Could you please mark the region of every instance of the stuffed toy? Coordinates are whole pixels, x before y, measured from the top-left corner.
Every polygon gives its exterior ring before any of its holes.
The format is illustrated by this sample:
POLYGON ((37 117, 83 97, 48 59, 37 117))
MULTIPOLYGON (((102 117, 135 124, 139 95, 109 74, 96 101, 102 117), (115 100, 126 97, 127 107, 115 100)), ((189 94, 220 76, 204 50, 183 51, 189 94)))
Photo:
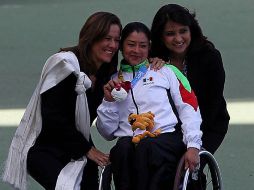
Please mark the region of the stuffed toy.
POLYGON ((158 129, 153 132, 152 131, 153 127, 154 129, 154 115, 153 113, 149 111, 150 112, 139 114, 135 114, 133 113, 129 115, 128 120, 132 127, 133 132, 134 131, 137 129, 145 130, 142 134, 136 135, 132 138, 132 142, 136 144, 140 142, 140 140, 148 136, 150 137, 154 137, 158 136, 161 132, 161 129, 158 129))

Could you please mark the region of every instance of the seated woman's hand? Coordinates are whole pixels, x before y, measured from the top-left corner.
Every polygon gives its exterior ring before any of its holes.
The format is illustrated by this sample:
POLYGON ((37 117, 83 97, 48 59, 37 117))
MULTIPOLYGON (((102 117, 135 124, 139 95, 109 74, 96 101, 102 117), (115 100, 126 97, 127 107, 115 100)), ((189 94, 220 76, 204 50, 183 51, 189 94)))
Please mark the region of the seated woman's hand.
POLYGON ((106 84, 105 84, 103 88, 104 92, 104 99, 107 100, 105 101, 112 102, 116 100, 112 97, 111 93, 114 88, 118 85, 118 82, 113 80, 111 80, 106 84))
POLYGON ((199 152, 200 151, 196 148, 191 147, 189 148, 188 148, 186 153, 185 154, 185 169, 190 168, 188 169, 192 172, 196 170, 197 169, 198 169, 200 161, 199 152))

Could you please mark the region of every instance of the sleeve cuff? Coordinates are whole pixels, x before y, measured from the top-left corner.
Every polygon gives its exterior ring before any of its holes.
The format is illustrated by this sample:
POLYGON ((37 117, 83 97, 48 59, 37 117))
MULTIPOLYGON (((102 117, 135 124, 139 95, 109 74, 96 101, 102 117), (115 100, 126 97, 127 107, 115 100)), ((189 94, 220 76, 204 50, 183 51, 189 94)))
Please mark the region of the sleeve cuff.
POLYGON ((113 109, 117 109, 117 106, 115 101, 113 102, 111 102, 107 101, 103 98, 102 102, 104 107, 109 107, 113 109))
POLYGON ((197 148, 199 151, 201 147, 201 144, 193 142, 189 142, 187 145, 187 148, 191 148, 191 147, 193 148, 197 148))

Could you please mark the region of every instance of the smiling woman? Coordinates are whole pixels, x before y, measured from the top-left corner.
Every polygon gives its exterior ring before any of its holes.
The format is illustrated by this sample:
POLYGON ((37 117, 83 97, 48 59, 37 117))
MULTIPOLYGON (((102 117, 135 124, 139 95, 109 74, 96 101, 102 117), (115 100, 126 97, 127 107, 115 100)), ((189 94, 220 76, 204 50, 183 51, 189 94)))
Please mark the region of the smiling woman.
MULTIPOLYGON (((3 180, 13 185, 15 188, 25 190, 26 188, 27 173, 33 177, 38 183, 46 189, 76 189, 77 187, 83 190, 98 190, 98 165, 102 166, 108 164, 108 155, 103 153, 95 147, 90 134, 90 127, 96 116, 96 110, 103 97, 103 86, 116 69, 117 65, 118 52, 120 35, 122 26, 118 17, 112 13, 104 12, 97 12, 90 16, 85 23, 82 28, 79 35, 78 44, 72 47, 63 48, 57 53, 49 57, 45 64, 41 74, 40 80, 27 107, 15 134, 10 147, 3 176, 3 180)), ((4 113, 10 114, 14 110, 8 110, 4 113)))
POLYGON ((125 60, 132 65, 136 65, 141 62, 148 57, 149 47, 150 47, 149 43, 145 34, 141 32, 137 32, 135 31, 129 35, 123 43, 122 53, 125 57, 125 60))
POLYGON ((224 138, 227 132, 230 118, 227 108, 227 104, 224 97, 225 72, 220 51, 216 49, 215 45, 204 35, 195 14, 190 12, 187 8, 177 4, 167 4, 160 8, 155 15, 152 24, 152 39, 151 54, 167 61, 178 68, 187 78, 197 97, 202 117, 202 123, 201 128, 203 133, 201 146, 213 154, 218 149, 224 138))
POLYGON ((96 64, 98 68, 100 67, 102 63, 106 62, 110 62, 113 57, 118 50, 120 38, 119 36, 120 34, 120 30, 118 25, 111 25, 109 31, 109 33, 103 39, 103 40, 97 42, 96 41, 92 47, 92 57, 96 64))
POLYGON ((183 84, 182 80, 178 80, 171 66, 164 66, 158 71, 153 70, 149 65, 148 57, 150 46, 150 32, 145 24, 138 22, 131 22, 122 29, 121 48, 123 58, 120 64, 120 69, 112 78, 104 89, 104 98, 97 111, 98 115, 97 124, 98 131, 107 140, 111 140, 118 138, 116 145, 110 150, 110 158, 112 171, 116 189, 133 189, 144 190, 149 189, 158 190, 171 189, 173 183, 175 168, 178 160, 186 150, 188 148, 186 155, 186 164, 192 171, 198 162, 198 150, 201 145, 201 133, 200 129, 201 119, 196 99, 187 83, 183 84), (112 89, 117 89, 119 85, 124 89, 126 82, 129 82, 131 87, 126 89, 126 97, 120 100, 116 99, 112 96, 112 89), (178 122, 170 104, 168 94, 170 94, 175 105, 179 115, 183 122, 181 128, 184 132, 182 136, 179 130, 174 130, 178 122), (178 87, 184 85, 183 90, 178 87))

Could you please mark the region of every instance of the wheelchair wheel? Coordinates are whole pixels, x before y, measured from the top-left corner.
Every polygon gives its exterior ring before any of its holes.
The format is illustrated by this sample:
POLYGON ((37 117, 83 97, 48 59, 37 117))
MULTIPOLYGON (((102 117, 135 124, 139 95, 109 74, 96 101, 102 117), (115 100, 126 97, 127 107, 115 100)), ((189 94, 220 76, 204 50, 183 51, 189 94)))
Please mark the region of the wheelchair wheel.
POLYGON ((182 157, 178 165, 173 190, 223 190, 223 186, 222 181, 220 170, 218 166, 218 164, 213 155, 207 151, 203 150, 199 152, 201 165, 200 169, 198 172, 194 173, 189 172, 189 169, 185 170, 184 167, 184 157, 182 157))
POLYGON ((99 190, 115 190, 114 184, 112 176, 111 165, 106 165, 108 166, 105 166, 101 168, 100 169, 99 187, 99 190))

